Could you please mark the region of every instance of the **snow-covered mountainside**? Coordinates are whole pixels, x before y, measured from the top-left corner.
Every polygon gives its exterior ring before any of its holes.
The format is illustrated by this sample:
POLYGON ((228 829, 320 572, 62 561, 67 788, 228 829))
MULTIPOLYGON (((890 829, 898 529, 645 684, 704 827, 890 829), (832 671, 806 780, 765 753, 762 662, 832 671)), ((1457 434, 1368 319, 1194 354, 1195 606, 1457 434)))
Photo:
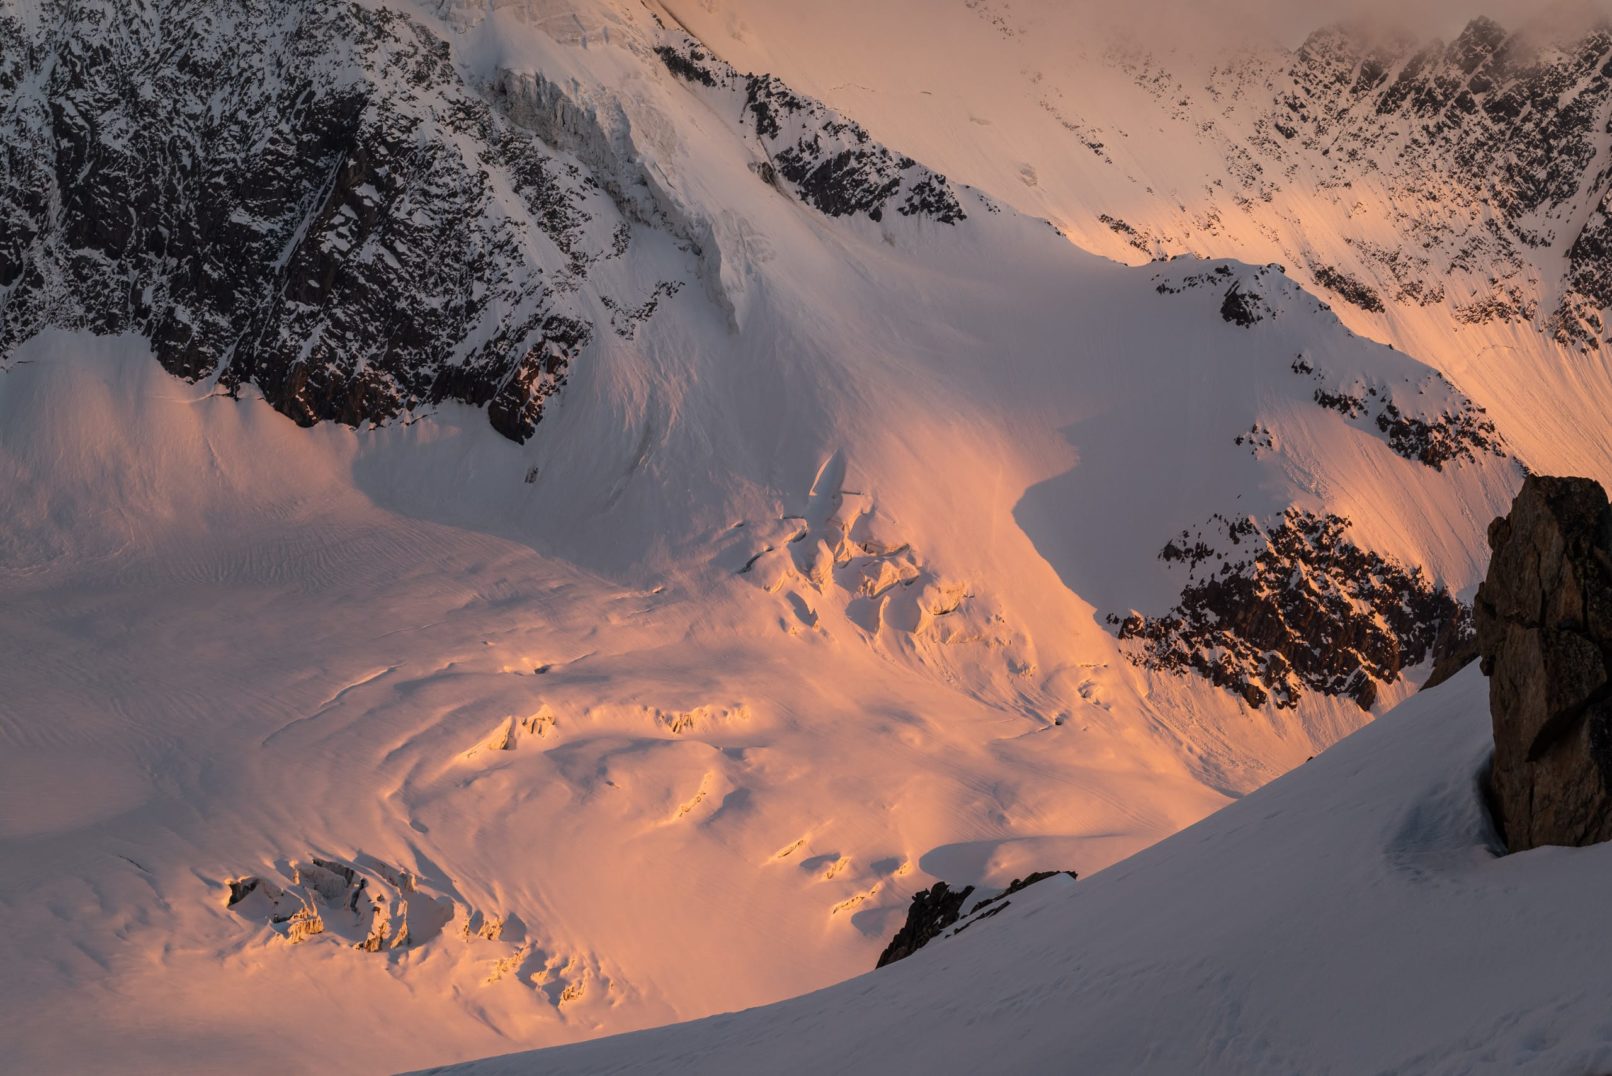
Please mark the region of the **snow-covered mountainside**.
MULTIPOLYGON (((1040 869, 1075 869, 1084 879, 1284 773, 1410 696, 1435 660, 1468 645, 1467 608, 1485 562, 1484 531, 1531 467, 1610 459, 1600 427, 1577 427, 1601 391, 1602 352, 1509 319, 1470 328, 1516 339, 1514 358, 1455 363, 1445 304, 1361 319, 1300 261, 1232 235, 1177 258, 1125 265, 1086 249, 1120 234, 1027 185, 1024 158, 997 159, 969 107, 883 109, 830 83, 885 30, 883 6, 843 55, 824 25, 785 49, 789 12, 618 0, 137 2, 0 0, 0 490, 0 965, 0 1036, 18 1067, 83 1071, 294 1067, 317 1055, 363 1070, 403 1069, 703 1016, 813 990, 870 967, 917 890, 937 880, 992 887, 1040 869)), ((972 93, 1017 42, 970 0, 913 29, 913 55, 946 55, 932 35, 965 25, 983 59, 948 92, 972 93)), ((1047 109, 1008 96, 999 129, 1037 140, 1047 109)), ((1181 168, 1231 152, 1206 140, 1181 168)))
POLYGON ((671 8, 713 49, 738 64, 763 67, 855 116, 872 131, 953 177, 984 187, 1008 204, 1054 221, 1084 248, 1134 262, 1192 252, 1276 264, 1333 306, 1350 328, 1410 352, 1443 372, 1490 412, 1532 466, 1569 473, 1612 475, 1612 439, 1591 434, 1612 383, 1609 361, 1608 199, 1612 197, 1612 20, 1591 3, 1541 5, 1509 27, 1481 17, 1446 41, 1352 26, 1321 29, 1295 47, 1265 38, 1259 21, 1239 21, 1235 4, 1210 21, 1232 30, 1230 44, 1177 39, 1160 20, 1099 33, 1091 5, 976 0, 938 5, 899 0, 867 5, 838 0, 808 8, 762 0, 672 1, 671 8))
POLYGON ((1287 1072, 1600 1072, 1612 1064, 1612 1027, 1605 1018, 1605 946, 1595 909, 1612 876, 1612 847, 1539 849, 1506 857, 1483 806, 1478 780, 1492 747, 1484 680, 1473 667, 1249 798, 1093 879, 1050 879, 1015 896, 1003 912, 873 974, 779 1005, 595 1043, 465 1065, 447 1071, 485 1076, 537 1073, 780 1073, 924 1071, 1287 1072))

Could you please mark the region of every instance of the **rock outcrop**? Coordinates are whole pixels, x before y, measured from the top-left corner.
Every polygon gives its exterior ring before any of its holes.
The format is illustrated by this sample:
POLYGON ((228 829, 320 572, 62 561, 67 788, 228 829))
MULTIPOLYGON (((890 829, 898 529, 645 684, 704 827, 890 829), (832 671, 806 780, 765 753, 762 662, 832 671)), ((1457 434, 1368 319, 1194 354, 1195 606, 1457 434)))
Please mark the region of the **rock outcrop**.
POLYGON ((963 908, 974 889, 971 885, 955 891, 945 882, 938 882, 929 889, 914 894, 906 921, 880 956, 875 968, 880 968, 911 955, 935 939, 959 933, 980 920, 996 915, 1010 906, 1009 897, 1030 886, 1061 874, 1073 879, 1079 877, 1075 871, 1037 871, 1022 879, 1016 879, 1001 893, 977 902, 964 917, 963 908))
POLYGON ((1292 709, 1307 692, 1352 699, 1365 711, 1374 706, 1380 685, 1396 683, 1406 669, 1423 663, 1465 614, 1460 602, 1419 568, 1362 548, 1349 541, 1350 521, 1337 515, 1320 516, 1293 507, 1272 523, 1218 516, 1204 527, 1170 540, 1159 559, 1186 568, 1187 579, 1176 607, 1162 616, 1110 614, 1120 639, 1137 643, 1127 654, 1134 664, 1151 670, 1196 674, 1241 697, 1252 708, 1292 709))
MULTIPOLYGON (((1485 408, 1462 393, 1440 373, 1430 370, 1415 379, 1362 376, 1361 371, 1323 369, 1303 352, 1288 366, 1293 374, 1315 384, 1310 393, 1315 404, 1339 414, 1352 425, 1384 442, 1395 454, 1441 472, 1460 462, 1474 463, 1486 456, 1508 458, 1511 453, 1485 408)), ((1283 266, 1273 263, 1255 268, 1224 261, 1203 270, 1195 258, 1174 257, 1153 277, 1157 294, 1175 296, 1224 289, 1218 311, 1221 320, 1248 330, 1295 311, 1317 313, 1330 309, 1288 277, 1283 266)), ((1358 286, 1341 284, 1337 270, 1328 270, 1336 286, 1358 286)))
POLYGON ((914 893, 906 921, 881 954, 875 968, 880 968, 913 954, 959 920, 964 903, 975 888, 969 885, 960 890, 953 890, 944 882, 937 882, 929 889, 914 893))
POLYGON ((1477 597, 1476 621, 1483 672, 1488 676, 1495 738, 1492 778, 1493 802, 1509 849, 1518 851, 1545 845, 1585 845, 1612 839, 1612 590, 1612 511, 1605 491, 1593 479, 1529 476, 1507 517, 1495 520, 1490 529, 1491 566, 1477 597))
POLYGON ((518 442, 528 438, 594 333, 591 308, 577 293, 598 294, 597 268, 622 255, 631 230, 592 176, 493 109, 454 67, 448 42, 405 14, 332 0, 286 6, 255 1, 222 9, 186 4, 182 15, 153 0, 49 0, 24 22, 0 12, 0 38, 15 44, 0 63, 0 87, 10 103, 0 122, 0 367, 27 338, 47 328, 142 335, 168 372, 233 393, 254 385, 273 406, 305 426, 328 420, 361 427, 455 400, 484 408, 493 427, 518 442))

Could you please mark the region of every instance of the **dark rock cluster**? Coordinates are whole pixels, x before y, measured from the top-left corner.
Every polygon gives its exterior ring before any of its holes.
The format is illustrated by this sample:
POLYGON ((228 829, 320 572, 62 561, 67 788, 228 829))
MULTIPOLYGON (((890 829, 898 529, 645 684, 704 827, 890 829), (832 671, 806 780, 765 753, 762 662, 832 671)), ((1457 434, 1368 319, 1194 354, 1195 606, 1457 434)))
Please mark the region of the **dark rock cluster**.
POLYGON ((964 917, 963 908, 974 889, 971 885, 955 891, 946 882, 938 882, 929 889, 914 894, 906 920, 879 957, 875 968, 880 968, 911 955, 932 941, 945 935, 958 933, 979 921, 998 914, 1012 904, 1009 897, 1030 886, 1062 873, 1073 879, 1079 877, 1075 871, 1037 871, 1024 878, 1015 879, 1000 894, 978 901, 964 917))
POLYGON ((1342 299, 1369 312, 1381 313, 1386 309, 1380 295, 1369 285, 1332 266, 1316 264, 1311 266, 1311 272, 1317 283, 1338 295, 1342 299))
POLYGON ((1606 338, 1610 327, 1605 323, 1605 312, 1612 309, 1612 190, 1608 190, 1568 250, 1567 289, 1557 316, 1557 333, 1560 338, 1589 344, 1606 338))
POLYGON ((1546 845, 1583 845, 1612 839, 1612 512, 1605 491, 1591 479, 1529 476, 1508 515, 1493 522, 1488 535, 1493 560, 1478 594, 1475 613, 1482 668, 1488 678, 1495 743, 1491 797, 1508 847, 1515 851, 1546 845))
POLYGON ((911 955, 957 922, 967 899, 974 891, 974 887, 968 885, 960 890, 953 890, 944 882, 936 882, 930 889, 921 891, 913 895, 906 920, 879 957, 875 968, 882 967, 911 955))
MULTIPOLYGON (((1421 414, 1407 413, 1385 387, 1366 385, 1359 393, 1318 387, 1313 394, 1314 402, 1351 420, 1363 419, 1378 431, 1396 454, 1439 471, 1454 461, 1475 462, 1479 455, 1508 456, 1504 441, 1484 408, 1459 395, 1453 406, 1434 413, 1421 414)), ((1449 384, 1436 372, 1428 379, 1447 389, 1449 384)))
POLYGON ((1349 698, 1369 711, 1380 685, 1394 683, 1405 669, 1429 658, 1446 625, 1462 616, 1462 604, 1418 568, 1360 548, 1347 540, 1348 519, 1290 508, 1269 528, 1248 517, 1232 521, 1218 516, 1204 531, 1183 534, 1165 546, 1159 559, 1185 566, 1189 578, 1174 609, 1161 616, 1110 617, 1122 639, 1140 643, 1129 655, 1141 667, 1200 676, 1238 695, 1252 707, 1294 708, 1306 691, 1349 698))
POLYGON ((1151 258, 1155 255, 1155 245, 1147 234, 1124 220, 1105 213, 1099 215, 1099 220, 1112 231, 1126 240, 1130 246, 1151 258))
POLYGON ((1221 317, 1226 322, 1247 328, 1265 320, 1271 315, 1270 308, 1257 293, 1244 291, 1239 284, 1234 283, 1224 295, 1220 310, 1221 317))
POLYGON ((1275 434, 1266 426, 1256 423, 1250 427, 1247 432, 1237 435, 1233 442, 1238 446, 1247 446, 1252 454, 1257 458, 1263 453, 1267 453, 1274 450, 1276 443, 1275 434))

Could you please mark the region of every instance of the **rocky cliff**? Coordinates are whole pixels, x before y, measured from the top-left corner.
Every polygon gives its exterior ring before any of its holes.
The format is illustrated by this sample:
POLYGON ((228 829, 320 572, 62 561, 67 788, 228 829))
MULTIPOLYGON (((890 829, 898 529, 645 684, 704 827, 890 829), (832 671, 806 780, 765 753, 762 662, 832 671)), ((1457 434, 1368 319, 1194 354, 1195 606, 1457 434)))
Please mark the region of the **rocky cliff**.
POLYGON ((1476 618, 1483 671, 1488 675, 1495 740, 1493 796, 1507 844, 1514 852, 1548 844, 1583 845, 1612 839, 1612 513, 1605 491, 1592 479, 1529 477, 1508 516, 1494 521, 1488 536, 1494 557, 1477 599, 1476 618))

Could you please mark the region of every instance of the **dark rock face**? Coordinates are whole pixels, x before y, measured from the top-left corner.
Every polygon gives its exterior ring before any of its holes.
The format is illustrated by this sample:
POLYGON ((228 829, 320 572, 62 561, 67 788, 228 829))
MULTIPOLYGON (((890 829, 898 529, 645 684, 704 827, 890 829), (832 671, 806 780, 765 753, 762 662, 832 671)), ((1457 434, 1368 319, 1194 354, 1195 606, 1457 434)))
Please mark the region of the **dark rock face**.
POLYGON ((1529 476, 1508 515, 1490 527, 1491 566, 1477 598, 1476 621, 1483 672, 1488 675, 1495 740, 1492 788, 1506 842, 1513 852, 1543 845, 1584 845, 1612 839, 1612 595, 1612 513, 1605 491, 1591 479, 1529 476))
POLYGON ((611 249, 614 208, 589 176, 504 119, 461 82, 444 42, 404 15, 335 0, 217 5, 136 0, 46 0, 31 26, 0 16, 0 84, 10 104, 0 121, 0 356, 47 326, 146 336, 165 369, 188 380, 214 379, 232 393, 251 383, 277 408, 305 426, 327 419, 360 426, 450 399, 485 407, 492 425, 516 441, 528 437, 594 330, 571 295, 611 249))
POLYGON ((974 888, 970 886, 954 892, 945 882, 938 882, 928 890, 914 894, 906 922, 882 953, 876 965, 877 969, 909 956, 936 938, 961 932, 979 921, 998 914, 1011 905, 1009 897, 1032 885, 1063 873, 1072 879, 1079 877, 1075 871, 1039 871, 1021 879, 1014 879, 1004 892, 977 902, 964 917, 961 911, 974 888))
POLYGON ((1140 667, 1199 675, 1243 698, 1251 707, 1293 708, 1306 691, 1351 698, 1366 711, 1375 703, 1379 684, 1395 683, 1404 669, 1426 660, 1448 625, 1464 615, 1461 604, 1420 570, 1358 547, 1347 539, 1348 519, 1290 509, 1268 528, 1251 519, 1217 519, 1197 533, 1184 533, 1166 545, 1159 559, 1184 565, 1189 575, 1177 607, 1162 616, 1111 617, 1123 639, 1143 644, 1129 655, 1140 667))

